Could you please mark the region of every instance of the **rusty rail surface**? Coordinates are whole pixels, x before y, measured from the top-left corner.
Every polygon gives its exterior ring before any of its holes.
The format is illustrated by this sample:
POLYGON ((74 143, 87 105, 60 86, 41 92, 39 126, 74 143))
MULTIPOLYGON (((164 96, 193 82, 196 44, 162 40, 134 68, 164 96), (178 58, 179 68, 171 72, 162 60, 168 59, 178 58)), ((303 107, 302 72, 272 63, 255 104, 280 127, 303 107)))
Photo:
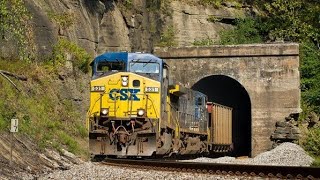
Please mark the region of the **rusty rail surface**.
POLYGON ((150 160, 118 159, 111 159, 107 158, 101 163, 109 165, 134 168, 147 169, 151 169, 167 171, 176 171, 196 173, 214 174, 219 175, 224 175, 254 177, 276 178, 299 179, 320 179, 320 168, 312 167, 285 166, 276 166, 254 165, 232 164, 209 163, 191 162, 181 162, 170 160, 171 161, 161 160, 150 160))

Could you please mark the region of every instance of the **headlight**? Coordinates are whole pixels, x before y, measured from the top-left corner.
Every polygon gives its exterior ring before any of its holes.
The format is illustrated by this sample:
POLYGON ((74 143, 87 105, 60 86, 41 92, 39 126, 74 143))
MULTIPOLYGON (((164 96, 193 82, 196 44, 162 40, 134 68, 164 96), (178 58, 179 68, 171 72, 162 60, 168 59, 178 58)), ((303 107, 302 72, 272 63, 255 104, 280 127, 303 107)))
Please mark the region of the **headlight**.
POLYGON ((122 76, 122 81, 127 81, 128 80, 128 76, 122 76))
POLYGON ((128 82, 126 81, 122 81, 122 86, 128 86, 128 82))
POLYGON ((145 112, 145 110, 143 109, 138 109, 137 115, 139 116, 143 116, 145 112))
POLYGON ((109 111, 109 109, 101 109, 101 114, 103 115, 107 115, 109 111))
POLYGON ((128 76, 121 76, 122 84, 122 86, 128 86, 128 78, 129 80, 128 76))

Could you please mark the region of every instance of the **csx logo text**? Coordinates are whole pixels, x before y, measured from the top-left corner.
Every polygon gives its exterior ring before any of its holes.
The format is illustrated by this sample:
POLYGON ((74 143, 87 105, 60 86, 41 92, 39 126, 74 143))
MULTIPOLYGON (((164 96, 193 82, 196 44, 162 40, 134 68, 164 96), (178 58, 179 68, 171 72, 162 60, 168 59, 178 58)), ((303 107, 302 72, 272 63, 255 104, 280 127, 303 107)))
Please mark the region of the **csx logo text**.
POLYGON ((111 90, 110 90, 109 94, 109 98, 113 100, 115 100, 119 98, 120 97, 120 100, 127 100, 129 99, 134 101, 138 101, 141 99, 137 97, 137 93, 140 92, 140 89, 113 89, 111 90), (120 93, 120 96, 118 96, 117 97, 117 93, 120 93), (128 95, 129 94, 131 95, 128 95))

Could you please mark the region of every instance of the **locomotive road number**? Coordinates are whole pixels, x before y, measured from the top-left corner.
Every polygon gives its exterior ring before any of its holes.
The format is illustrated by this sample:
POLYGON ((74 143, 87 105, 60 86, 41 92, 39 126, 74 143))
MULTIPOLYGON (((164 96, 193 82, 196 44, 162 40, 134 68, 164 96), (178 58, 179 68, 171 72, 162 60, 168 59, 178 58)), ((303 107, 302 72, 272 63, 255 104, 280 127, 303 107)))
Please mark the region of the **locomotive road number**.
POLYGON ((158 93, 159 92, 159 88, 157 87, 146 87, 145 90, 145 92, 151 92, 158 93))
POLYGON ((93 86, 91 90, 92 91, 105 91, 105 87, 103 86, 93 86))

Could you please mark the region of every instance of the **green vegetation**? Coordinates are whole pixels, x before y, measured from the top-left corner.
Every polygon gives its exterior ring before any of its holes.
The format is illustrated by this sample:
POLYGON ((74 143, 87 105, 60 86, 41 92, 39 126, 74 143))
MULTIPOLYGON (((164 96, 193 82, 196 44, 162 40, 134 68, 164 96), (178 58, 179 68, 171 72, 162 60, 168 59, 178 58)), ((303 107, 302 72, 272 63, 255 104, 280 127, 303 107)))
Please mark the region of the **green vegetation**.
POLYGON ((202 5, 211 6, 215 8, 220 8, 222 5, 222 3, 227 2, 232 2, 232 4, 234 7, 238 9, 241 8, 242 4, 240 4, 244 2, 245 1, 233 0, 199 0, 199 2, 198 3, 202 5))
POLYGON ((72 13, 57 13, 53 11, 48 11, 50 12, 47 12, 49 18, 55 22, 61 27, 65 29, 66 29, 74 24, 75 22, 74 23, 75 15, 72 13))
POLYGON ((214 23, 216 22, 220 22, 222 19, 223 18, 219 18, 213 15, 209 15, 209 18, 208 16, 207 21, 214 23))
POLYGON ((47 70, 45 65, 29 63, 25 63, 17 61, 12 61, 9 65, 5 60, 0 60, 0 67, 5 67, 5 70, 12 72, 21 72, 29 78, 28 83, 24 82, 22 83, 16 80, 12 79, 19 87, 23 92, 18 92, 10 83, 3 78, 0 78, 0 86, 2 91, 0 94, 0 98, 7 101, 0 101, 0 130, 8 130, 10 125, 10 119, 15 117, 19 119, 19 134, 25 134, 33 137, 41 149, 49 147, 59 150, 63 147, 73 153, 85 155, 84 147, 80 146, 78 142, 84 142, 87 136, 87 132, 84 121, 85 120, 78 108, 71 100, 61 98, 60 94, 63 90, 59 91, 56 86, 55 81, 56 74, 52 74, 51 71, 47 70))
POLYGON ((216 44, 213 40, 208 37, 207 38, 196 40, 192 43, 194 46, 208 46, 216 44))
POLYGON ((274 0, 268 3, 265 3, 263 8, 268 15, 261 18, 265 21, 261 29, 265 32, 269 33, 269 38, 281 38, 287 41, 302 42, 312 40, 310 41, 319 42, 320 38, 319 27, 319 14, 320 8, 319 3, 311 0, 292 0, 294 1, 286 0, 274 0))
POLYGON ((303 139, 301 144, 306 151, 310 153, 310 154, 314 159, 314 161, 311 166, 320 167, 320 128, 318 127, 313 127, 308 130, 305 135, 306 137, 307 138, 303 139))
POLYGON ((300 49, 301 75, 302 73, 301 86, 303 102, 307 105, 303 105, 306 109, 320 113, 320 60, 320 53, 319 49, 320 39, 320 19, 319 15, 320 9, 320 4, 314 1, 308 0, 296 0, 292 1, 288 0, 274 0, 269 3, 265 3, 263 8, 267 12, 267 16, 261 17, 261 21, 266 23, 261 23, 260 28, 261 34, 265 35, 269 39, 282 39, 286 41, 299 42, 300 44, 300 49))
POLYGON ((315 127, 308 130, 307 137, 305 141, 303 143, 304 148, 313 155, 318 156, 320 157, 320 129, 319 127, 315 127))
POLYGON ((132 9, 133 4, 132 0, 122 0, 122 2, 126 8, 130 9, 131 7, 132 9))
POLYGON ((221 31, 220 34, 220 44, 226 45, 229 44, 241 44, 256 43, 260 43, 262 42, 262 38, 259 31, 257 22, 252 18, 247 18, 245 19, 240 19, 236 20, 236 26, 233 30, 221 31))
MULTIPOLYGON (((59 151, 63 148, 77 154, 86 155, 85 144, 87 136, 87 131, 84 123, 85 117, 81 113, 78 106, 74 103, 72 99, 65 99, 60 93, 66 90, 59 90, 57 76, 57 74, 64 70, 64 66, 68 60, 73 64, 73 68, 88 72, 89 68, 90 55, 83 49, 74 43, 62 38, 54 45, 51 58, 41 62, 35 62, 34 57, 31 56, 33 51, 32 32, 30 22, 31 16, 25 7, 23 0, 0 0, 0 35, 1 41, 6 41, 15 42, 20 51, 20 59, 24 59, 24 61, 9 59, 4 60, 0 58, 0 69, 14 73, 21 74, 28 77, 28 81, 24 82, 11 78, 21 91, 19 92, 4 78, 0 77, 0 100, 0 119, 0 131, 8 131, 11 118, 19 118, 19 130, 18 135, 27 135, 33 138, 41 149, 48 148, 54 148, 59 151)), ((69 27, 74 23, 73 18, 73 14, 67 13, 56 14, 58 13, 48 12, 48 17, 65 29, 69 27)), ((83 82, 75 81, 75 88, 79 88, 83 90, 83 82)))
POLYGON ((320 114, 320 60, 320 52, 317 46, 313 43, 309 41, 310 42, 302 42, 300 45, 301 72, 302 76, 301 83, 302 98, 304 103, 306 104, 304 109, 302 109, 308 112, 309 112, 313 111, 319 114, 320 114))
POLYGON ((52 62, 54 66, 58 66, 65 65, 67 59, 72 60, 73 65, 81 70, 86 73, 89 71, 89 64, 91 59, 92 59, 90 55, 82 48, 81 48, 76 44, 63 38, 60 38, 58 42, 53 48, 53 55, 51 61, 52 62))
POLYGON ((177 46, 177 43, 175 39, 175 35, 176 31, 173 26, 170 26, 161 34, 160 41, 157 45, 160 47, 172 47, 177 46))
POLYGON ((146 1, 146 7, 149 12, 152 12, 161 13, 161 15, 163 15, 171 17, 172 13, 172 8, 171 10, 170 4, 172 0, 150 0, 146 1))
POLYGON ((223 0, 200 0, 199 3, 203 5, 207 5, 212 6, 216 8, 222 7, 221 6, 221 2, 222 4, 223 0))
POLYGON ((313 163, 312 162, 311 166, 316 167, 320 167, 320 158, 319 157, 315 157, 315 159, 313 163))
POLYGON ((15 42, 16 47, 18 48, 19 54, 19 59, 29 60, 33 55, 34 44, 32 40, 33 39, 32 28, 30 21, 32 17, 24 5, 24 0, 1 0, 0 3, 0 41, 6 41, 15 42))

